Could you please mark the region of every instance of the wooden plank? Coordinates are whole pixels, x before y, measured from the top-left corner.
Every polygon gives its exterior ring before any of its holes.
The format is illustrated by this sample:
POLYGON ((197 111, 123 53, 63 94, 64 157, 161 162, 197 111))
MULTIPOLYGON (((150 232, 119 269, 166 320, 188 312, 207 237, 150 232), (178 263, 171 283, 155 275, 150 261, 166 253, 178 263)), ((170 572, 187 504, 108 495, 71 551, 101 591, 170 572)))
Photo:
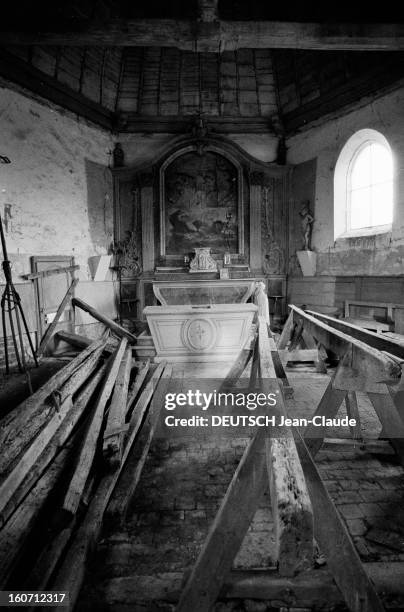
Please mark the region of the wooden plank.
POLYGON ((77 511, 94 458, 101 429, 104 415, 105 406, 111 394, 127 344, 127 339, 123 337, 115 353, 110 359, 110 363, 101 389, 98 396, 92 420, 83 441, 82 447, 76 461, 75 470, 62 504, 63 511, 69 515, 74 515, 77 511))
POLYGON ((363 438, 361 429, 360 418, 356 393, 353 391, 348 391, 348 392, 345 398, 346 407, 347 415, 350 419, 355 419, 356 424, 354 426, 350 426, 352 436, 354 439, 363 441, 363 438))
POLYGON ((0 458, 0 473, 5 474, 16 459, 20 455, 55 412, 57 407, 47 401, 53 392, 57 391, 91 354, 105 344, 104 338, 95 341, 86 349, 55 374, 32 395, 25 400, 16 408, 0 421, 0 444, 2 451, 0 458))
POLYGON ((321 479, 313 460, 298 430, 294 428, 295 440, 310 496, 313 501, 314 525, 314 535, 319 545, 321 551, 326 557, 328 566, 342 594, 347 605, 352 612, 383 612, 384 608, 364 568, 353 544, 348 531, 321 479))
POLYGON ((115 322, 111 319, 100 313, 94 308, 82 300, 78 298, 73 298, 72 301, 73 306, 76 306, 83 310, 99 321, 106 325, 109 328, 119 337, 123 337, 127 338, 130 342, 134 343, 137 341, 136 337, 127 330, 115 322))
POLYGON ((243 348, 238 355, 230 370, 223 381, 221 385, 221 390, 225 390, 227 388, 233 388, 237 382, 247 366, 252 356, 252 350, 243 348))
POLYGON ((155 380, 155 390, 152 397, 150 406, 143 424, 137 435, 134 427, 129 431, 128 440, 129 446, 125 447, 125 452, 126 470, 122 472, 107 510, 106 520, 112 521, 115 525, 118 519, 125 520, 126 518, 144 467, 150 447, 159 419, 161 410, 164 403, 164 397, 168 388, 172 374, 172 365, 166 365, 163 370, 160 380, 155 380))
POLYGON ((60 318, 65 310, 67 305, 70 300, 75 288, 79 282, 79 278, 75 278, 70 285, 58 308, 54 318, 46 330, 41 340, 36 354, 37 358, 41 357, 46 349, 58 323, 60 318))
POLYGON ((70 609, 74 609, 83 581, 86 568, 87 557, 94 549, 95 544, 100 533, 105 509, 116 482, 118 472, 114 472, 106 475, 101 481, 93 498, 84 519, 73 540, 50 588, 55 591, 65 591, 69 592, 70 609))
POLYGON ((90 504, 88 511, 64 560, 52 585, 52 589, 58 591, 69 591, 70 605, 73 610, 82 585, 86 568, 87 557, 93 550, 100 534, 105 512, 128 456, 135 437, 129 437, 126 445, 122 462, 118 469, 104 476, 90 504))
POLYGON ((49 467, 13 515, 2 529, 0 541, 0 588, 4 589, 11 572, 19 558, 22 549, 31 530, 34 526, 44 503, 55 485, 58 481, 67 463, 71 449, 70 447, 65 447, 60 452, 56 458, 49 467))
POLYGON ((74 265, 70 266, 56 268, 45 270, 41 270, 37 272, 24 275, 22 275, 24 279, 29 280, 34 280, 34 279, 47 277, 64 273, 72 272, 80 269, 80 265, 74 265))
POLYGON ((299 322, 304 324, 304 328, 320 343, 326 348, 332 351, 341 357, 348 355, 348 350, 351 356, 350 361, 350 366, 351 370, 356 370, 355 376, 360 376, 371 385, 375 384, 379 381, 395 383, 399 382, 401 375, 401 367, 397 362, 383 353, 365 343, 339 331, 329 326, 323 322, 300 309, 295 306, 290 306, 294 311, 294 315, 299 322))
POLYGON ((26 589, 34 589, 37 591, 46 590, 48 584, 52 575, 70 540, 76 526, 76 518, 74 518, 69 525, 61 530, 51 541, 38 557, 25 585, 26 589))
POLYGON ((315 349, 297 349, 290 351, 285 349, 278 351, 280 359, 284 365, 290 362, 314 362, 318 360, 318 352, 317 348, 315 349))
POLYGON ((258 335, 254 341, 252 352, 252 361, 250 373, 249 384, 249 390, 253 391, 256 387, 257 379, 259 372, 259 356, 258 335))
MULTIPOLYGON (((166 367, 164 362, 161 362, 155 370, 151 379, 147 384, 135 406, 129 425, 126 442, 123 454, 122 464, 126 461, 130 449, 140 431, 148 406, 151 401, 157 385, 166 367)), ((125 506, 127 498, 127 487, 132 485, 129 483, 122 484, 121 480, 107 509, 106 516, 106 520, 110 521, 116 521, 118 516, 122 516, 122 508, 125 506)), ((132 479, 132 475, 129 469, 129 478, 132 479)), ((171 368, 167 370, 171 374, 171 368)))
POLYGON ((265 444, 265 433, 261 429, 256 434, 246 449, 234 475, 204 544, 180 597, 176 612, 207 612, 211 610, 221 590, 222 586, 254 515, 261 495, 265 487, 266 469, 265 444))
POLYGON ((109 409, 106 427, 104 432, 103 445, 103 451, 104 459, 110 467, 120 463, 122 458, 124 433, 125 433, 125 420, 130 374, 132 366, 132 349, 128 348, 121 362, 116 380, 113 394, 109 409))
POLYGON ((143 368, 138 371, 136 378, 134 382, 129 391, 126 409, 126 414, 130 416, 131 407, 137 398, 138 394, 150 368, 150 359, 147 359, 145 363, 143 368))
POLYGON ((77 391, 84 383, 95 369, 99 362, 99 361, 105 348, 106 339, 105 343, 97 349, 74 371, 70 377, 59 389, 55 397, 55 401, 61 403, 70 396, 74 396, 77 391))
POLYGON ((280 336, 277 345, 278 351, 285 349, 287 345, 290 340, 294 325, 293 314, 293 310, 290 310, 288 317, 284 325, 280 336))
POLYGON ((121 19, 111 19, 105 26, 93 27, 73 32, 0 32, 0 44, 9 45, 103 46, 177 47, 183 50, 212 52, 249 48, 288 48, 327 50, 361 51, 368 50, 400 50, 404 48, 404 29, 401 23, 328 23, 326 29, 322 23, 305 23, 274 21, 220 21, 209 24, 175 19, 125 19, 123 24, 121 19))
MULTIPOLYGON (((78 334, 68 332, 64 330, 58 330, 55 335, 55 337, 58 341, 62 341, 68 343, 74 348, 83 349, 87 348, 94 340, 78 334)), ((111 345, 107 343, 104 348, 104 351, 109 354, 110 354, 115 350, 111 345)))
POLYGON ((384 438, 388 438, 392 446, 396 452, 403 466, 404 464, 404 423, 400 416, 386 386, 386 393, 382 395, 378 393, 368 393, 369 398, 383 427, 382 433, 384 438))
POLYGON ((102 366, 99 370, 92 378, 81 392, 75 401, 72 408, 64 419, 54 435, 44 450, 30 468, 20 485, 5 505, 0 515, 0 527, 5 523, 32 488, 66 441, 86 409, 91 398, 96 388, 105 374, 106 366, 102 366))
POLYGON ((369 345, 381 351, 385 351, 391 354, 404 359, 404 345, 393 338, 384 334, 377 334, 354 325, 346 321, 333 318, 323 314, 311 311, 306 311, 311 315, 326 323, 328 325, 369 345))
POLYGON ((258 319, 258 339, 259 357, 261 373, 261 378, 266 379, 276 379, 276 373, 274 365, 272 360, 270 344, 267 329, 267 324, 264 318, 260 316, 258 319))
POLYGON ((283 437, 267 439, 266 445, 270 492, 270 497, 274 522, 279 576, 291 576, 313 567, 313 512, 303 473, 293 437, 290 431, 287 429, 283 437))
MULTIPOLYGON (((348 392, 333 388, 333 379, 331 379, 322 397, 312 418, 315 416, 324 416, 328 418, 332 418, 336 415, 341 404, 344 400, 348 392)), ((320 449, 324 440, 326 431, 325 427, 321 427, 310 424, 305 428, 304 435, 305 442, 313 457, 320 449)))
POLYGON ((68 397, 60 406, 57 412, 33 441, 28 449, 19 460, 17 464, 6 478, 2 482, 0 488, 0 516, 4 516, 4 509, 9 503, 31 468, 45 448, 71 410, 73 405, 71 397, 68 397))

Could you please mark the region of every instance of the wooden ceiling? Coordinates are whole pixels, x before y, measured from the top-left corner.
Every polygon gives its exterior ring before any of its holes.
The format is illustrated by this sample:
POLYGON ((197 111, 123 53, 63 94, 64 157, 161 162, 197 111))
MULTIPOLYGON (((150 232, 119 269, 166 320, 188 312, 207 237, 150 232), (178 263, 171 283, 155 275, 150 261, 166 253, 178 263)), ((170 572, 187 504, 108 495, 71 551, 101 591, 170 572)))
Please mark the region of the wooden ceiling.
POLYGON ((109 129, 132 132, 182 132, 190 128, 201 115, 215 132, 273 132, 278 134, 290 134, 326 114, 353 103, 364 96, 383 92, 404 78, 404 26, 395 4, 388 2, 384 4, 384 15, 374 8, 367 7, 366 24, 359 21, 364 13, 360 3, 338 3, 333 14, 326 16, 323 4, 290 2, 274 4, 257 0, 149 0, 143 3, 126 0, 72 0, 61 3, 23 0, 13 14, 13 6, 2 21, 0 38, 0 75, 109 129))

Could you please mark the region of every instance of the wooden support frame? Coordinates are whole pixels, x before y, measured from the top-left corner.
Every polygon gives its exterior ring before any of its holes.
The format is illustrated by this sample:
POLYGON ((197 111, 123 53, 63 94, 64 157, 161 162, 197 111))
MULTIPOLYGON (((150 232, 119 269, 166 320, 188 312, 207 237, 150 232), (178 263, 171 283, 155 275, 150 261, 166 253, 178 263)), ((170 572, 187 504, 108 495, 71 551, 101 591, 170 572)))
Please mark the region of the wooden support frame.
POLYGON ((286 367, 287 363, 292 362, 314 362, 317 372, 324 373, 327 371, 323 355, 324 351, 320 354, 321 345, 318 346, 311 335, 307 333, 301 321, 296 323, 293 316, 293 310, 290 310, 289 315, 284 325, 277 347, 282 364, 286 367))
MULTIPOLYGON (((350 371, 355 371, 355 379, 360 376, 364 385, 368 385, 363 390, 371 389, 377 392, 380 384, 386 383, 395 384, 399 383, 401 376, 401 368, 397 360, 389 356, 361 341, 333 328, 299 308, 291 305, 295 318, 302 323, 305 329, 320 343, 327 349, 331 350, 339 356, 348 359, 346 356, 349 355, 349 367, 350 371)), ((359 390, 354 379, 352 390, 359 390)))
POLYGON ((404 359, 404 346, 394 339, 383 334, 378 334, 368 330, 366 330, 346 321, 334 318, 324 314, 308 310, 307 313, 335 329, 351 336, 367 344, 380 351, 384 351, 397 357, 404 359))
MULTIPOLYGON (((208 612, 216 600, 256 510, 264 485, 265 478, 269 476, 270 495, 275 523, 276 542, 280 575, 291 576, 313 565, 313 513, 292 434, 283 435, 277 426, 266 430, 260 427, 250 442, 235 473, 204 545, 179 600, 176 612, 208 612)), ((278 394, 277 416, 286 414, 283 402, 283 396, 272 359, 272 349, 265 316, 258 316, 257 356, 259 361, 260 383, 261 390, 266 392, 270 390, 278 394)), ((256 371, 253 367, 251 377, 255 379, 256 371)))

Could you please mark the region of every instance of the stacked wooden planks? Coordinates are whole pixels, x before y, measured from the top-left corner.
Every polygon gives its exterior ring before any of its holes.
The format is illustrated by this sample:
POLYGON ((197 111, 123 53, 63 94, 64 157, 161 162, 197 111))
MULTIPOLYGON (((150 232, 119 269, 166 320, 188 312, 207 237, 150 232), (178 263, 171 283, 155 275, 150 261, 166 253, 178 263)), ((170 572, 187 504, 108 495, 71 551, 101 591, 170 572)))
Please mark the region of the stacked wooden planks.
POLYGON ((87 556, 99 533, 105 510, 132 450, 143 464, 157 420, 160 403, 151 402, 155 394, 160 395, 171 374, 171 369, 163 363, 158 365, 133 360, 128 338, 123 335, 115 348, 106 335, 97 340, 82 343, 80 353, 0 422, 0 442, 2 449, 0 460, 0 588, 26 588, 39 590, 53 588, 70 590, 70 604, 78 593, 84 573, 87 556))

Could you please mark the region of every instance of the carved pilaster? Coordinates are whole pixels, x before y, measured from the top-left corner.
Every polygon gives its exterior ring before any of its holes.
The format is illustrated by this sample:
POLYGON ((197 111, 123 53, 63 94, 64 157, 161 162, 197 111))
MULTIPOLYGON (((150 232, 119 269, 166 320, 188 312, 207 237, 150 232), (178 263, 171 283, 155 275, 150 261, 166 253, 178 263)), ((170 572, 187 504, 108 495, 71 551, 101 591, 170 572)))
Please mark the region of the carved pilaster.
POLYGON ((153 205, 153 196, 154 176, 152 172, 147 173, 138 174, 138 179, 140 187, 142 226, 142 249, 143 269, 145 272, 154 270, 154 228, 153 205))

